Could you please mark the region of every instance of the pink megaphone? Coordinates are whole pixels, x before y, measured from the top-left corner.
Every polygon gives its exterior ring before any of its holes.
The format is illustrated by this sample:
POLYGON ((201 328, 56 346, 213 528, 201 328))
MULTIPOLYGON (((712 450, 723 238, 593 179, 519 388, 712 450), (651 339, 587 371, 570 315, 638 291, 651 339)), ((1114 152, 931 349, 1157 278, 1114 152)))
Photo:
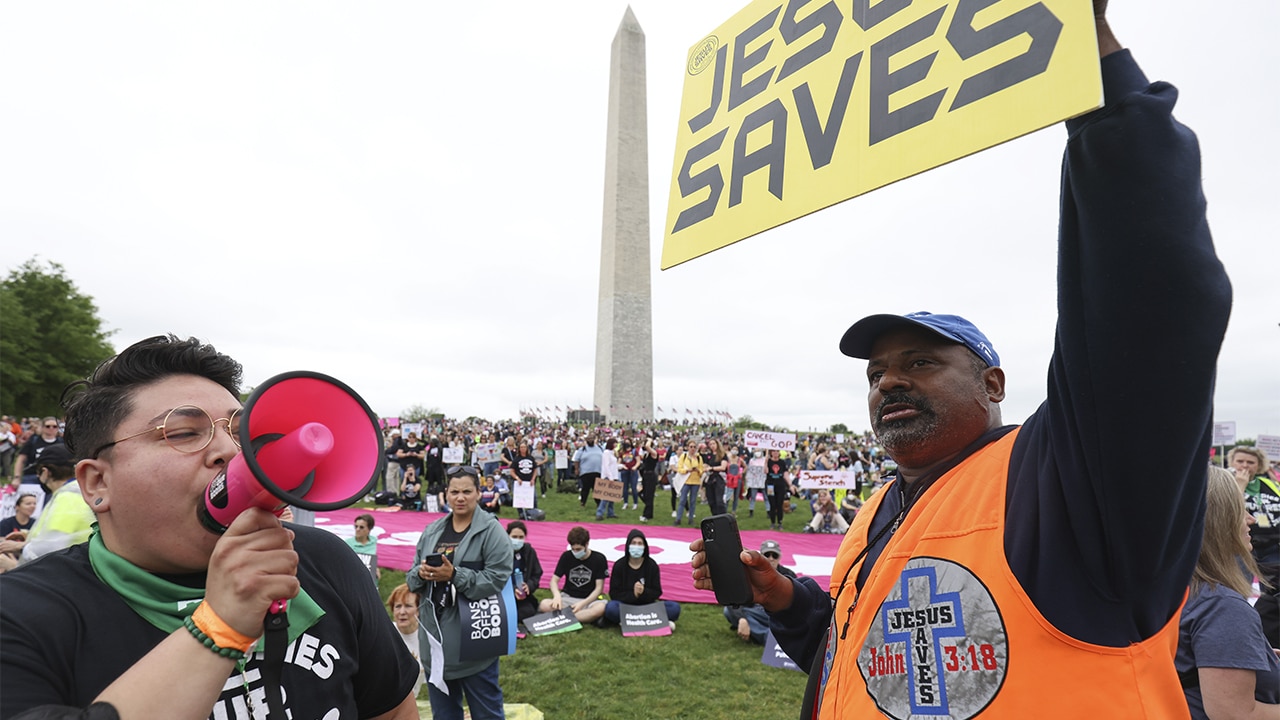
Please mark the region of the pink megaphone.
POLYGON ((375 483, 384 463, 381 432, 374 414, 357 394, 339 381, 318 373, 299 371, 275 376, 256 388, 243 409, 239 435, 242 450, 206 489, 205 501, 197 511, 202 525, 212 532, 222 533, 240 513, 252 506, 278 513, 288 504, 315 511, 343 508, 366 494, 375 483))

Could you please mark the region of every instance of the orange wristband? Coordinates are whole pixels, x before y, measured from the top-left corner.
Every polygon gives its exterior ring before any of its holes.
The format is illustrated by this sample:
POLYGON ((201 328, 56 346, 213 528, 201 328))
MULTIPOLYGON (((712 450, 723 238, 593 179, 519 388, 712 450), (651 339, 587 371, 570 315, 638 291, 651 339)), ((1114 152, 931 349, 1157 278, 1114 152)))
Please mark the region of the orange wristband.
POLYGON ((206 602, 202 602, 197 607, 192 616, 192 620, 199 630, 219 647, 233 649, 248 653, 257 639, 245 636, 227 625, 206 602))

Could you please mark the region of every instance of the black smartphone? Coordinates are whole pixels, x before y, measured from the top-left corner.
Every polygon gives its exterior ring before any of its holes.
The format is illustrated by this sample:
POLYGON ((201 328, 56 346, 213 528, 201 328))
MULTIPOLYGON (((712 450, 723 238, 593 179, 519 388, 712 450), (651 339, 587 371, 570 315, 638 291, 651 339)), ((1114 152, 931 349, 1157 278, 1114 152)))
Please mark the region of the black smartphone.
POLYGON ((706 561, 709 569, 717 602, 722 605, 748 605, 753 603, 754 594, 748 579, 748 570, 739 557, 743 549, 735 517, 727 513, 704 518, 699 525, 704 543, 706 561))
POLYGON ((423 562, 427 565, 433 567, 441 567, 443 563, 443 555, 440 553, 432 553, 423 556, 423 562))

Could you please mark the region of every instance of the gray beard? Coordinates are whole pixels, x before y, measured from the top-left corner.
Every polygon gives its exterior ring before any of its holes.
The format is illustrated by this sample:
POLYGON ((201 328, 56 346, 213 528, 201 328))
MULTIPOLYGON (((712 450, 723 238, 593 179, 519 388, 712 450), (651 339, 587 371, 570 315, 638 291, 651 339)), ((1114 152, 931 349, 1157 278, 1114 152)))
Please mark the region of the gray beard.
MULTIPOLYGON (((910 403, 920 413, 917 417, 887 422, 879 419, 883 408, 877 408, 873 428, 877 438, 890 456, 896 458, 908 450, 917 448, 927 443, 936 436, 939 426, 939 418, 927 400, 911 398, 910 403)), ((892 402, 901 402, 904 398, 896 397, 885 398, 881 405, 886 405, 892 402)))

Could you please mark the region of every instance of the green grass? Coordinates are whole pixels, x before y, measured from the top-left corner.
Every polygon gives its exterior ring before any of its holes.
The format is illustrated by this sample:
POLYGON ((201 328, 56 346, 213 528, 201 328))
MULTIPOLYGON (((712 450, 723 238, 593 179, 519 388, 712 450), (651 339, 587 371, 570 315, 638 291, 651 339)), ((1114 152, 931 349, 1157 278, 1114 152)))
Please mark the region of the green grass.
MULTIPOLYGON (((623 638, 618 628, 585 627, 581 631, 519 640, 516 654, 500 659, 500 677, 506 702, 532 704, 552 720, 610 720, 614 718, 702 720, 794 718, 798 715, 806 679, 803 673, 766 666, 761 662, 762 646, 742 642, 730 628, 717 605, 685 603, 673 636, 623 638)), ((594 506, 589 500, 587 510, 579 506, 576 495, 550 493, 538 503, 548 512, 548 520, 594 523, 594 506)), ((755 517, 748 517, 745 506, 740 505, 738 521, 742 529, 768 529, 763 504, 757 503, 755 517)), ((668 494, 656 493, 654 524, 671 522, 668 494)), ((379 586, 384 599, 403 579, 403 573, 385 568, 379 586)), ((638 526, 638 511, 618 509, 620 518, 604 524, 638 526)), ((785 525, 798 532, 807 511, 790 514, 785 525)), ((515 517, 515 510, 503 507, 503 518, 515 517)), ((705 505, 699 505, 699 518, 710 514, 705 505)), ((550 595, 544 588, 537 596, 550 595)))
MULTIPOLYGON (((794 718, 798 713, 806 679, 802 673, 770 667, 761 663, 762 646, 742 642, 730 628, 718 605, 684 604, 676 632, 671 636, 624 638, 617 627, 601 629, 589 625, 580 631, 518 640, 516 653, 500 660, 500 679, 506 702, 531 704, 550 718, 569 720, 596 720, 622 718, 700 720, 794 718)), ((380 587, 384 599, 403 579, 403 572, 384 569, 380 587)), ((424 686, 419 698, 428 696, 424 686)))

